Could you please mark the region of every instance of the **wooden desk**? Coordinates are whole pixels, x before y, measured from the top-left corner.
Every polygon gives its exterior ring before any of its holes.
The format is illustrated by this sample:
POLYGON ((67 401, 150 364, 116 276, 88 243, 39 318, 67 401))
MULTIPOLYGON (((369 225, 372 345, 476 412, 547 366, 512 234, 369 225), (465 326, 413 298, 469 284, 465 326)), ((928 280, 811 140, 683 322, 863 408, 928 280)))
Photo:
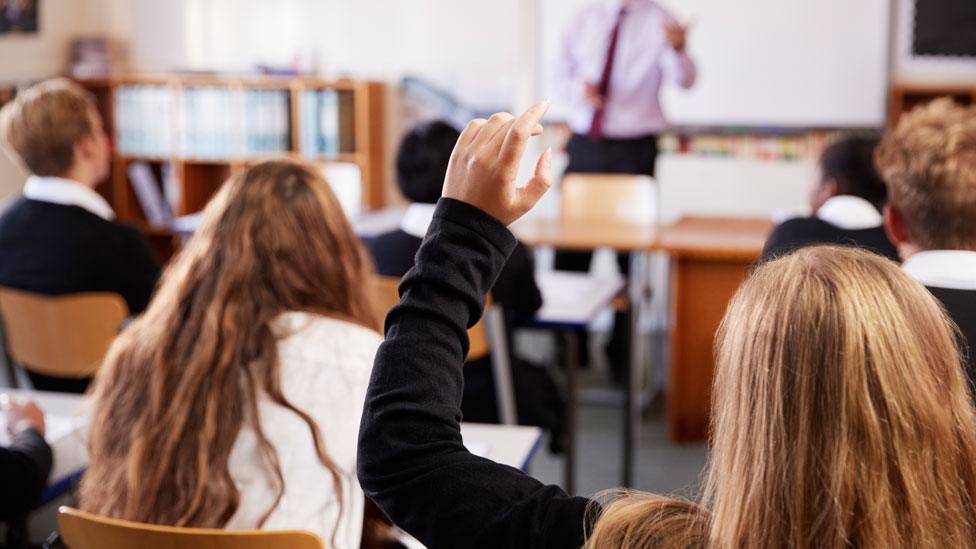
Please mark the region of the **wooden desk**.
MULTIPOLYGON (((628 296, 631 306, 631 332, 630 366, 626 382, 622 444, 622 465, 621 486, 628 487, 632 485, 636 442, 639 436, 642 411, 640 404, 644 381, 644 347, 640 332, 643 315, 649 308, 651 289, 649 285, 649 252, 654 246, 658 233, 658 226, 651 224, 615 223, 589 221, 570 224, 557 219, 537 220, 526 220, 515 224, 510 228, 520 240, 530 246, 548 246, 559 249, 578 250, 594 250, 600 248, 610 248, 620 252, 631 252, 631 266, 628 281, 628 296)), ((567 331, 567 372, 572 373, 574 364, 577 360, 574 341, 575 332, 567 331)), ((572 493, 573 452, 567 452, 567 470, 569 477, 566 488, 572 493)), ((570 397, 567 404, 572 413, 575 403, 572 398, 575 389, 572 385, 573 375, 568 375, 570 397)), ((570 415, 568 419, 572 422, 574 416, 570 415)))
POLYGON ((671 254, 671 303, 674 326, 671 338, 667 407, 670 440, 674 442, 691 442, 705 440, 708 434, 711 388, 713 373, 713 346, 714 336, 729 302, 760 256, 766 239, 774 225, 769 219, 744 219, 688 217, 662 229, 654 249, 671 254))

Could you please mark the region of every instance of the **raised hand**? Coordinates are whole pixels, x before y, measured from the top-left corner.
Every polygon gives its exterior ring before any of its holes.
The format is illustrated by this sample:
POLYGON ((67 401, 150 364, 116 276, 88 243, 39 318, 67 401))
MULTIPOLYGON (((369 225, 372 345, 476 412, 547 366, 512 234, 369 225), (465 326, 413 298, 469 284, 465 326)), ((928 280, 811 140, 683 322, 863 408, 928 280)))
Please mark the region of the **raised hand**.
POLYGON ((516 179, 518 168, 529 138, 542 132, 540 121, 550 106, 546 100, 531 107, 519 117, 506 113, 495 114, 489 120, 479 119, 471 121, 463 131, 453 152, 449 165, 442 196, 468 203, 488 213, 507 226, 526 213, 537 203, 552 184, 551 163, 551 149, 544 152, 537 161, 534 176, 521 188, 517 187, 516 179))
POLYGON ((7 430, 12 436, 30 428, 35 428, 42 436, 45 432, 45 421, 43 411, 38 407, 36 403, 30 400, 19 400, 11 399, 7 394, 0 395, 0 408, 7 414, 7 430))
POLYGON ((682 25, 676 22, 669 21, 664 24, 664 30, 667 41, 673 49, 679 52, 683 51, 687 42, 687 36, 690 25, 682 25))

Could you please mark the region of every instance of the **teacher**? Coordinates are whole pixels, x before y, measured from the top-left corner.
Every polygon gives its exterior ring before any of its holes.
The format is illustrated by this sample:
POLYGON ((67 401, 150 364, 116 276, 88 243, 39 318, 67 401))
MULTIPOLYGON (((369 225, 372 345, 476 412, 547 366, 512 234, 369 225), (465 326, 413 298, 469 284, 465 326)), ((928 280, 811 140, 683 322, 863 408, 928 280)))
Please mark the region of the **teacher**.
MULTIPOLYGON (((688 27, 681 24, 654 0, 599 0, 584 7, 567 30, 558 62, 558 85, 573 110, 568 123, 573 133, 567 147, 569 163, 565 173, 605 173, 654 175, 657 152, 657 135, 669 126, 660 102, 660 91, 667 80, 687 89, 695 83, 696 65, 686 51, 688 27)), ((627 320, 618 316, 608 350, 612 370, 617 381, 623 381, 627 366, 627 320)), ((587 271, 593 254, 586 252, 558 252, 554 265, 558 270, 587 271)), ((620 254, 617 259, 623 273, 628 273, 629 254, 620 254)))
POLYGON ((590 4, 581 11, 567 31, 558 66, 560 85, 573 110, 569 123, 573 135, 566 150, 571 158, 567 173, 617 173, 653 175, 657 149, 657 135, 668 127, 660 100, 660 90, 666 80, 689 89, 696 80, 696 65, 686 51, 687 27, 680 24, 654 0, 602 0, 590 4))

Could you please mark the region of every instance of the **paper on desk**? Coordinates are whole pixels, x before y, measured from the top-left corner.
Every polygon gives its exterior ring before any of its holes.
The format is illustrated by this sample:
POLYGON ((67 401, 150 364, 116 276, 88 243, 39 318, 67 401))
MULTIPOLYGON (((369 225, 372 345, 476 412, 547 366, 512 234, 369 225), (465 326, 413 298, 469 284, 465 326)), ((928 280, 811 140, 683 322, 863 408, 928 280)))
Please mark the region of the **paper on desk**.
POLYGON ((596 276, 584 273, 557 271, 538 272, 536 279, 543 297, 543 306, 535 317, 541 321, 571 324, 589 324, 596 316, 624 287, 624 279, 618 274, 596 276))
POLYGON ((489 454, 490 450, 490 444, 483 442, 473 442, 471 443, 466 443, 465 445, 469 452, 480 457, 486 458, 490 458, 489 454))
MULTIPOLYGON (((51 444, 68 436, 70 436, 76 431, 80 418, 53 415, 48 413, 45 417, 45 439, 51 444)), ((6 414, 0 414, 0 445, 7 446, 13 441, 7 430, 7 418, 6 414)))

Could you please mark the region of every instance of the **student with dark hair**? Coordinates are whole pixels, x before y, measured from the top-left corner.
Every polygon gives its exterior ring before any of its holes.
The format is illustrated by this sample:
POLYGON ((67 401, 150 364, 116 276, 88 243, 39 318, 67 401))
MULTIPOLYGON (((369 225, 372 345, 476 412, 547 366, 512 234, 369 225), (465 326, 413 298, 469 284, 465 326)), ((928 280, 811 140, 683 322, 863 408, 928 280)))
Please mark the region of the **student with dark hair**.
MULTIPOLYGON (((450 158, 461 133, 442 120, 417 126, 402 139, 396 159, 397 182, 404 197, 411 201, 399 229, 379 236, 367 243, 380 275, 400 278, 413 267, 415 256, 432 220, 436 202, 440 197, 450 158)), ((516 325, 537 311, 542 306, 542 296, 536 284, 532 251, 522 244, 518 244, 491 290, 493 298, 503 307, 509 326, 516 325)), ((559 433, 561 404, 554 382, 544 370, 513 357, 514 382, 519 419, 524 423, 539 424, 559 433)), ((491 422, 498 421, 490 356, 470 362, 465 369, 465 390, 462 409, 466 421, 491 422)))
POLYGON ((846 137, 826 149, 819 161, 820 181, 811 195, 812 216, 789 219, 778 226, 767 241, 763 254, 764 261, 789 253, 801 247, 818 244, 831 244, 848 245, 865 249, 897 261, 899 257, 896 249, 886 235, 882 213, 887 200, 887 187, 874 166, 874 152, 879 142, 875 137, 846 137))

